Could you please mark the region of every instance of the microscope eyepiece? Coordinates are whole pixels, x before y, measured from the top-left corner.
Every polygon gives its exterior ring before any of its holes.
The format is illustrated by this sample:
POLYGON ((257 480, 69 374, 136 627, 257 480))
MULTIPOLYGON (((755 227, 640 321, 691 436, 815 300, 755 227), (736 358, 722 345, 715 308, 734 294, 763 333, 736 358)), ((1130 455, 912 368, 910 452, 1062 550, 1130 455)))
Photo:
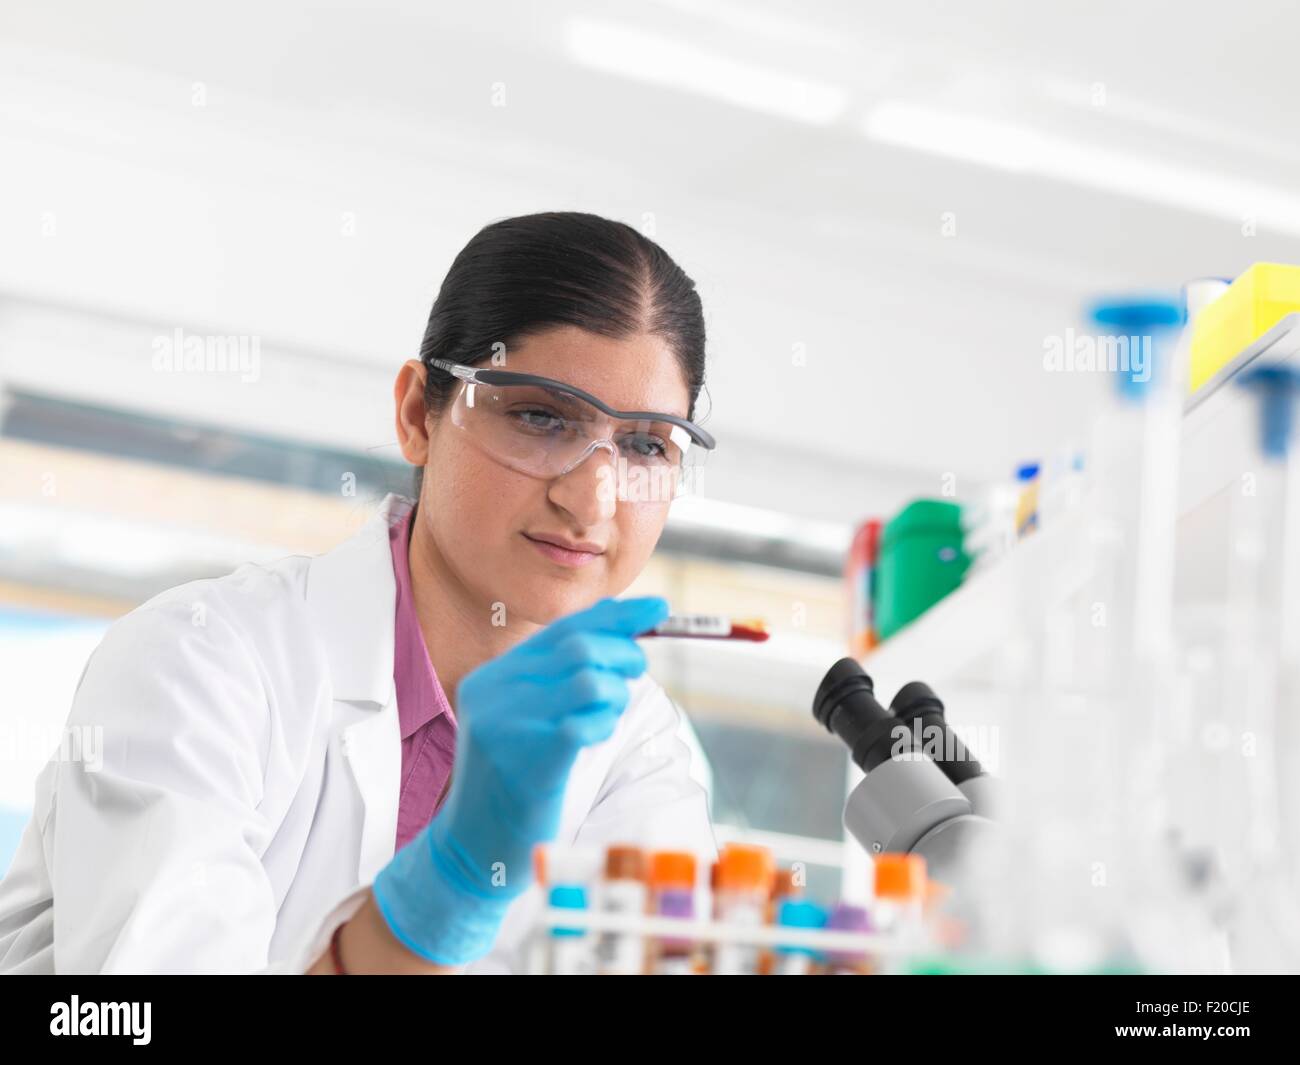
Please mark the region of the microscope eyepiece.
POLYGON ((973 778, 981 776, 984 770, 946 722, 943 703, 926 682, 914 681, 903 686, 891 701, 890 711, 914 733, 918 747, 930 755, 954 784, 960 785, 973 778))
POLYGON ((920 854, 941 881, 961 871, 960 855, 977 843, 991 822, 979 812, 994 805, 991 779, 958 743, 956 760, 939 761, 930 752, 932 738, 938 738, 946 749, 957 738, 947 730, 942 703, 926 683, 912 682, 899 691, 888 709, 876 699, 872 680, 855 658, 845 657, 834 663, 817 688, 812 708, 816 721, 843 741, 865 776, 854 788, 844 809, 844 827, 872 855, 895 852, 920 854))
MULTIPOLYGON (((899 751, 900 732, 898 719, 875 698, 873 681, 854 658, 846 657, 836 662, 827 673, 817 690, 813 704, 813 714, 818 722, 841 739, 850 750, 853 760, 864 772, 868 772, 899 751)), ((910 738, 904 735, 902 746, 909 751, 912 747, 910 738)))
POLYGON ((813 700, 813 714, 818 722, 831 731, 829 717, 842 693, 852 690, 863 690, 869 695, 874 697, 874 682, 854 658, 844 657, 837 661, 828 671, 819 685, 813 700))
POLYGON ((913 716, 926 710, 932 709, 942 716, 944 708, 943 704, 930 686, 923 681, 912 681, 901 687, 891 702, 890 709, 898 716, 913 716))

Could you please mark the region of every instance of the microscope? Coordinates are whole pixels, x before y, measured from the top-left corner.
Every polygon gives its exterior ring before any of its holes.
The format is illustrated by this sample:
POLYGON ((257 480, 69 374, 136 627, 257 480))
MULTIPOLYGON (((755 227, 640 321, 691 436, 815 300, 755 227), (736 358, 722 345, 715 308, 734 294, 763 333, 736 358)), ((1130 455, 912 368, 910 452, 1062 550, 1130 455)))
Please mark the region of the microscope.
POLYGON ((887 709, 876 700, 873 681, 854 658, 845 657, 834 664, 819 685, 813 703, 813 717, 846 744, 855 763, 866 775, 849 796, 844 813, 844 825, 871 855, 887 852, 922 854, 933 877, 950 883, 967 848, 979 846, 996 828, 992 818, 998 806, 997 780, 986 772, 946 724, 943 704, 927 684, 915 680, 900 689, 887 709))

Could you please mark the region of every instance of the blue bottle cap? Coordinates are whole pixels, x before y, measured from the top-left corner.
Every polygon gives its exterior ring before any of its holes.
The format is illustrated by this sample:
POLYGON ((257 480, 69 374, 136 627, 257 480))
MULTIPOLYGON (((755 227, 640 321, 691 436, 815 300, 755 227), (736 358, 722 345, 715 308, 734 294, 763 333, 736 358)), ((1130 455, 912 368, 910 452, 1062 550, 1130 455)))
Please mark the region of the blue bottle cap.
POLYGON ((1110 335, 1133 333, 1141 335, 1144 331, 1171 328, 1182 325, 1185 319, 1185 309, 1180 298, 1161 295, 1154 295, 1147 297, 1122 297, 1102 299, 1090 307, 1090 318, 1104 332, 1110 335))
MULTIPOLYGON (((828 917, 827 911, 816 903, 803 899, 784 899, 777 910, 776 924, 784 927, 814 929, 825 927, 828 917)), ((802 954, 812 957, 819 957, 819 952, 812 948, 799 946, 782 946, 776 948, 777 952, 789 954, 802 954)))
POLYGON ((587 909, 587 892, 583 885, 569 884, 558 884, 551 887, 549 896, 550 906, 554 908, 577 909, 587 909))
POLYGON ((1183 298, 1157 295, 1109 298, 1096 302, 1089 310, 1089 317, 1096 326, 1099 336, 1112 337, 1124 342, 1128 360, 1128 368, 1119 367, 1114 375, 1119 392, 1127 398, 1140 399, 1146 395, 1147 386, 1161 368, 1153 365, 1146 365, 1146 359, 1153 363, 1162 357, 1160 340, 1185 322, 1186 312, 1183 298))
POLYGON ((777 923, 787 927, 810 928, 824 927, 828 916, 826 910, 816 903, 809 900, 787 898, 782 901, 777 914, 777 923))
POLYGON ((1261 400, 1260 416, 1261 448, 1268 458, 1284 460, 1289 449, 1294 428, 1294 415, 1295 397, 1300 388, 1300 370, 1284 364, 1273 363, 1260 366, 1249 366, 1236 377, 1238 385, 1249 389, 1259 395, 1261 400))
MULTIPOLYGON (((588 906, 585 886, 570 884, 559 884, 551 887, 549 894, 549 903, 552 908, 576 910, 586 910, 588 906)), ((557 926, 551 929, 552 936, 579 936, 584 933, 584 929, 557 926)))

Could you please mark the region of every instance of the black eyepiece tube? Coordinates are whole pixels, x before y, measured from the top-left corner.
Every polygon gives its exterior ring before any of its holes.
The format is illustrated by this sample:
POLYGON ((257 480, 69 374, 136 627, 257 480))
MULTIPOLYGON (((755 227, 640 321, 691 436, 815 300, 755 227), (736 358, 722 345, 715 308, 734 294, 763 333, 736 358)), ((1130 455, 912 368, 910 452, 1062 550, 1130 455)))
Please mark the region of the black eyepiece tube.
POLYGON ((982 767, 947 724, 943 704, 928 685, 920 681, 912 681, 899 690, 890 704, 890 711, 913 733, 914 745, 934 760, 953 783, 959 786, 966 781, 985 773, 982 767))
POLYGON ((818 688, 813 702, 813 715, 818 722, 841 739, 850 750, 854 762, 867 773, 896 753, 913 750, 914 746, 908 730, 900 729, 898 719, 875 699, 873 681, 854 658, 846 657, 836 662, 827 673, 818 688))

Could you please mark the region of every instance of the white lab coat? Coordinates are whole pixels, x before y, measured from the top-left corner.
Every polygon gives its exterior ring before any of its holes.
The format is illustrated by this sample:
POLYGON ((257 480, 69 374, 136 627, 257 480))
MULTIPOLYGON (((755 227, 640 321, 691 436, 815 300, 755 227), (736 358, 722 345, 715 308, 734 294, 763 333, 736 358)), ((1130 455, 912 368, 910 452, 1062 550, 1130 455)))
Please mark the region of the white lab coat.
MULTIPOLYGON (((395 588, 388 537, 389 521, 411 502, 391 495, 361 531, 323 556, 295 557, 170 589, 117 621, 87 663, 69 717, 69 726, 102 726, 102 767, 97 771, 54 756, 37 778, 33 814, 0 890, 0 972, 302 972, 327 948, 332 930, 358 908, 373 877, 394 856, 401 759, 399 721, 393 681, 395 588)), ((691 775, 681 715, 648 673, 632 683, 632 698, 610 739, 581 750, 567 785, 558 841, 597 847, 621 841, 696 850, 704 863, 717 858, 704 789, 691 775)), ((524 972, 527 941, 542 898, 535 886, 511 904, 492 952, 466 968, 471 972, 524 972)))

